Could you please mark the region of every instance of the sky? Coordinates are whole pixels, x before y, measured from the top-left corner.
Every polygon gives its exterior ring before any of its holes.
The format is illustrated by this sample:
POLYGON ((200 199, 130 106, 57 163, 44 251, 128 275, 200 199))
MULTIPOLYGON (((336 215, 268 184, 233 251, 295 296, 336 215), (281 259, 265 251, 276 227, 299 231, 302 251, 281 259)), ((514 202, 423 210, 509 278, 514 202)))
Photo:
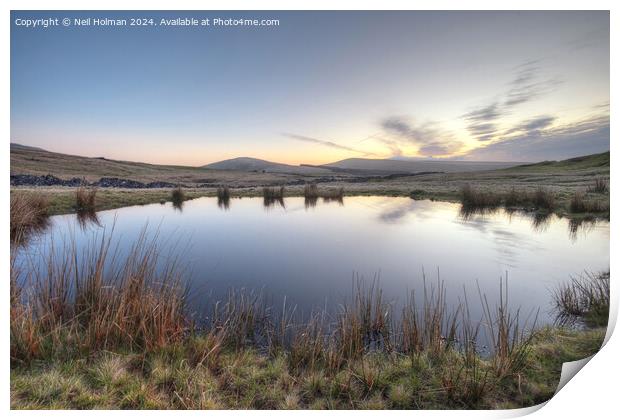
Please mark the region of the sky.
POLYGON ((267 12, 16 12, 11 12, 11 141, 69 154, 165 164, 201 165, 225 159, 246 156, 292 164, 322 164, 348 158, 449 159, 493 161, 527 161, 556 160, 609 150, 610 39, 608 11, 460 12, 267 12), (152 18, 156 26, 71 26, 24 27, 24 19, 58 18, 125 18, 152 18), (161 19, 187 18, 213 18, 278 19, 278 26, 161 26, 161 19))

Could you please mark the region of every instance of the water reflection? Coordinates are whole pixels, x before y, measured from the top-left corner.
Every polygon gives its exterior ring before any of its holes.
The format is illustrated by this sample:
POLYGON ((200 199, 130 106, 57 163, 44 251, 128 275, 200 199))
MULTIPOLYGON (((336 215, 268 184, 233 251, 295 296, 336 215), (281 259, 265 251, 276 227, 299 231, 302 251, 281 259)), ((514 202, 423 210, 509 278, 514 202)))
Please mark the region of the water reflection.
POLYGON ((569 236, 572 241, 578 241, 580 231, 583 237, 584 237, 593 230, 597 222, 595 218, 583 218, 581 219, 570 219, 568 224, 569 228, 569 236))
POLYGON ((551 219, 552 213, 538 213, 538 212, 531 215, 532 221, 532 229, 537 232, 541 233, 546 231, 549 227, 551 219))
POLYGON ((283 208, 286 208, 284 198, 282 197, 267 197, 267 196, 263 198, 263 205, 265 209, 268 209, 279 206, 283 208))
POLYGON ((318 197, 316 196, 306 196, 304 199, 304 205, 306 209, 312 208, 316 207, 318 201, 318 197))
POLYGON ((323 202, 327 203, 334 202, 340 204, 340 206, 343 206, 344 204, 344 200, 343 196, 337 196, 329 197, 331 196, 327 196, 323 197, 323 202))
POLYGON ((182 212, 183 210, 184 205, 184 201, 182 200, 172 200, 172 205, 175 211, 182 212))
MULTIPOLYGON (((492 212, 462 212, 460 204, 396 197, 347 197, 346 206, 342 207, 329 201, 307 200, 303 197, 271 198, 258 197, 238 199, 228 207, 216 197, 206 197, 184 202, 182 214, 169 206, 151 205, 130 207, 97 213, 98 223, 86 217, 83 232, 74 225, 81 223, 74 215, 54 216, 52 226, 39 242, 47 242, 76 232, 76 247, 86 246, 92 234, 101 234, 115 224, 114 232, 123 238, 118 253, 129 252, 144 223, 156 221, 164 247, 161 252, 174 254, 173 243, 180 241, 188 244, 178 260, 191 274, 191 291, 198 305, 207 294, 218 300, 231 288, 262 290, 275 302, 281 302, 284 297, 297 305, 300 312, 339 304, 351 294, 351 273, 355 272, 368 279, 380 272, 385 299, 402 302, 404 290, 423 290, 420 271, 440 268, 449 290, 460 291, 465 284, 475 295, 477 280, 484 291, 495 290, 498 278, 508 270, 512 279, 511 302, 523 306, 523 313, 538 308, 548 308, 550 303, 549 289, 583 270, 596 271, 608 268, 609 262, 609 222, 573 222, 551 215, 542 221, 527 213, 500 210, 492 212), (278 207, 288 211, 263 211, 278 207)), ((451 294, 449 305, 458 305, 451 294)))
POLYGON ((226 195, 224 196, 220 196, 218 195, 217 203, 219 208, 225 210, 229 210, 230 208, 230 196, 226 195))
POLYGON ((77 212, 76 214, 76 218, 79 226, 83 231, 87 229, 92 225, 99 227, 102 227, 98 216, 96 212, 92 209, 88 210, 84 209, 77 212))

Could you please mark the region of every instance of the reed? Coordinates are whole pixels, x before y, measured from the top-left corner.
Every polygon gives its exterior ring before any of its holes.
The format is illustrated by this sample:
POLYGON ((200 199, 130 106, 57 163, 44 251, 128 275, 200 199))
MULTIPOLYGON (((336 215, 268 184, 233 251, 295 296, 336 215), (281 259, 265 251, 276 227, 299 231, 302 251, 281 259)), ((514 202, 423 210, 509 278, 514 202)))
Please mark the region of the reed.
POLYGON ((47 225, 49 202, 45 195, 39 195, 23 193, 12 193, 10 199, 10 238, 12 243, 22 243, 34 232, 42 229, 47 225))
POLYGON ((474 209, 495 208, 500 206, 502 202, 502 197, 498 194, 490 192, 485 192, 474 188, 468 184, 461 188, 461 202, 464 208, 470 209, 474 209))
POLYGON ((570 211, 574 213, 599 213, 604 211, 608 211, 608 207, 604 206, 599 200, 594 201, 586 200, 584 192, 576 192, 573 196, 570 203, 570 211))
POLYGON ((94 212, 96 207, 96 203, 97 187, 89 187, 82 185, 76 189, 75 198, 76 204, 76 208, 77 212, 94 212))
POLYGON ((230 190, 228 186, 223 186, 225 187, 218 187, 217 191, 217 195, 218 199, 221 199, 226 200, 230 199, 230 190))
POLYGON ((284 197, 285 189, 283 185, 279 187, 264 187, 263 189, 264 207, 270 207, 277 203, 284 207, 284 197))
POLYGON ((607 179, 603 178, 596 178, 594 181, 593 185, 589 186, 589 191, 592 192, 596 193, 603 194, 609 191, 609 182, 607 179))
POLYGON ((184 191, 180 185, 176 186, 171 192, 171 200, 174 206, 175 205, 179 205, 183 203, 186 199, 186 195, 184 191))
POLYGON ((314 182, 310 184, 306 184, 304 187, 304 197, 307 198, 319 198, 319 191, 317 186, 314 182))
POLYGON ((573 278, 567 283, 563 284, 556 288, 553 297, 557 312, 557 322, 561 325, 582 321, 590 326, 601 327, 607 326, 609 315, 610 293, 610 272, 597 273, 599 274, 586 273, 582 276, 573 278))
POLYGON ((228 186, 223 186, 225 187, 218 187, 217 192, 218 207, 222 208, 227 209, 230 207, 230 190, 228 186))
POLYGON ((533 194, 533 203, 536 208, 540 210, 553 211, 555 208, 556 203, 554 194, 549 190, 540 186, 533 194))
POLYGON ((499 302, 492 310, 487 299, 478 286, 478 291, 485 319, 484 326, 492 346, 492 357, 491 361, 495 375, 500 379, 508 376, 517 375, 525 368, 528 354, 534 335, 538 312, 535 316, 533 322, 529 325, 527 318, 523 324, 520 318, 520 309, 511 312, 508 302, 508 281, 507 276, 500 280, 499 302))
POLYGON ((504 203, 505 207, 509 208, 520 207, 529 205, 532 201, 531 193, 530 195, 525 191, 517 189, 513 187, 505 194, 504 199, 504 203))
POLYGON ((156 246, 156 236, 148 239, 145 230, 123 259, 111 253, 111 237, 94 242, 82 253, 72 244, 59 249, 53 247, 45 258, 45 268, 22 270, 17 267, 11 267, 11 285, 21 285, 14 288, 11 311, 11 360, 26 363, 32 360, 74 354, 90 354, 95 351, 125 348, 134 351, 149 351, 182 340, 191 324, 185 314, 185 292, 180 283, 181 276, 174 261, 162 262, 156 246))
POLYGON ((461 306, 452 311, 448 310, 446 302, 446 290, 438 274, 437 285, 428 286, 423 273, 423 299, 421 308, 417 306, 415 291, 411 292, 406 301, 402 311, 401 322, 401 339, 400 350, 406 354, 415 357, 426 352, 438 356, 449 350, 457 340, 459 314, 461 306))

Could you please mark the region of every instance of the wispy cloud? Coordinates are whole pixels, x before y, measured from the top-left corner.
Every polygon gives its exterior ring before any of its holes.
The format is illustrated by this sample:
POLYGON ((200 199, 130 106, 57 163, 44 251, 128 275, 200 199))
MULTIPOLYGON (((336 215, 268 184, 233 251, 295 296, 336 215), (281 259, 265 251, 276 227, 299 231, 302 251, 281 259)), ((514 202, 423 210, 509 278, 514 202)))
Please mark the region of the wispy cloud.
POLYGON ((369 152, 354 148, 331 141, 319 139, 312 137, 290 133, 280 133, 284 136, 288 138, 304 142, 316 144, 336 149, 352 152, 368 156, 375 156, 375 153, 369 152))
POLYGON ((522 129, 519 135, 505 137, 495 142, 470 151, 464 157, 469 160, 537 161, 544 160, 555 160, 603 152, 609 150, 610 140, 610 133, 609 116, 597 116, 576 123, 563 125, 557 127, 549 128, 552 123, 552 117, 542 117, 527 121, 518 126, 522 129))
MULTIPOLYGON (((425 156, 444 156, 458 152, 464 146, 461 142, 453 140, 452 134, 439 129, 435 123, 431 122, 418 124, 413 120, 402 117, 390 117, 382 120, 380 124, 388 136, 395 136, 397 139, 382 139, 384 144, 394 150, 402 151, 400 143, 404 142, 410 145, 414 145, 418 147, 418 153, 425 156)), ((399 156, 403 153, 399 153, 394 156, 399 156)))
POLYGON ((475 108, 461 116, 467 123, 467 128, 472 137, 482 142, 488 142, 497 138, 501 133, 498 122, 503 117, 511 113, 512 109, 517 106, 536 99, 553 91, 561 82, 557 77, 543 77, 542 60, 531 60, 513 68, 512 78, 506 91, 500 93, 492 103, 475 108))
POLYGON ((510 88, 506 95, 504 103, 505 107, 512 107, 532 100, 553 91, 561 82, 558 78, 546 78, 542 77, 542 68, 539 61, 532 61, 517 67, 515 76, 513 80, 510 84, 510 88))
POLYGON ((527 120, 513 127, 505 132, 506 135, 516 133, 522 133, 533 134, 538 132, 551 126, 556 119, 556 117, 552 116, 540 116, 535 118, 527 120))

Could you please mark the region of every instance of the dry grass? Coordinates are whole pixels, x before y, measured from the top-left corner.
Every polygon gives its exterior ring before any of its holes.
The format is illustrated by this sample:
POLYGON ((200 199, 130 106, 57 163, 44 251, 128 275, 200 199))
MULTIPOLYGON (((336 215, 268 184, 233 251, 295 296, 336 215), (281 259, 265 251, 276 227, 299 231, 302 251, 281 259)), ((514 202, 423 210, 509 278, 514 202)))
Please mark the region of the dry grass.
POLYGON ((599 178, 595 178, 592 185, 589 187, 589 191, 592 192, 602 194, 607 193, 609 190, 609 183, 608 179, 607 179, 600 177, 599 178))
POLYGON ((95 211, 96 205, 97 188, 95 187, 80 186, 76 189, 75 196, 75 207, 78 212, 91 212, 95 211))
MULTIPOLYGON (((178 396, 169 403, 176 408, 205 408, 219 406, 265 408, 318 406, 400 408, 420 406, 483 407, 509 384, 519 384, 527 371, 534 338, 534 323, 522 322, 519 311, 508 304, 508 281, 501 281, 498 304, 491 309, 486 296, 479 291, 484 320, 472 320, 466 294, 456 308, 448 308, 447 292, 438 274, 436 284, 424 285, 421 296, 412 291, 402 310, 402 316, 394 316, 392 303, 386 302, 378 282, 353 281, 351 299, 344 301, 335 315, 319 312, 294 324, 295 307, 285 303, 280 311, 267 305, 261 294, 233 289, 223 301, 212 302, 210 316, 197 328, 185 308, 185 287, 174 260, 162 261, 156 246, 156 237, 148 238, 144 233, 123 259, 113 254, 110 237, 91 243, 83 254, 72 247, 51 251, 42 270, 11 265, 11 359, 14 369, 31 369, 44 363, 78 364, 80 360, 100 360, 88 371, 97 378, 90 381, 108 389, 129 382, 129 371, 151 375, 155 387, 153 394, 143 395, 133 388, 122 391, 130 401, 114 402, 123 407, 152 407, 161 392, 178 396), (490 346, 489 358, 482 358, 477 349, 481 329, 486 332, 485 340, 490 346), (136 359, 129 363, 99 355, 130 353, 136 359), (407 378, 426 383, 401 382, 407 378), (201 372, 201 377, 189 372, 201 372)), ((575 313, 598 313, 606 282, 589 289, 579 282, 562 295, 575 313)))
POLYGON ((263 190, 264 207, 270 207, 276 204, 276 203, 285 208, 284 199, 285 189, 284 185, 279 187, 264 187, 263 190))
POLYGON ((228 186, 223 186, 225 187, 218 187, 216 194, 217 194, 218 206, 219 207, 224 209, 228 209, 230 206, 230 200, 231 196, 230 194, 230 190, 228 186))
POLYGON ((596 274, 586 273, 581 277, 572 278, 569 282, 558 287, 554 293, 554 300, 558 314, 557 321, 562 325, 581 320, 591 326, 607 326, 609 315, 610 293, 610 272, 596 274))
POLYGON ((72 245, 59 250, 53 248, 47 256, 43 270, 12 266, 11 275, 12 292, 11 301, 11 358, 13 362, 27 363, 35 359, 54 357, 60 354, 88 354, 100 350, 125 348, 135 351, 147 351, 183 340, 189 324, 184 312, 185 296, 180 284, 180 275, 173 261, 158 267, 159 256, 156 244, 156 237, 149 239, 144 232, 123 260, 111 253, 111 239, 102 238, 99 243, 94 243, 82 254, 72 245))
POLYGON ((10 238, 12 243, 23 243, 31 233, 44 228, 48 219, 48 210, 49 202, 46 196, 39 194, 15 193, 10 196, 10 238))
POLYGON ((502 203, 502 198, 500 195, 490 192, 486 192, 472 187, 471 185, 467 184, 461 188, 461 202, 464 208, 475 209, 498 208, 502 203))
POLYGON ((186 196, 184 191, 181 186, 178 186, 172 190, 171 195, 171 199, 172 203, 178 205, 182 203, 186 200, 186 196))
POLYGON ((573 213, 599 213, 609 211, 608 207, 602 204, 600 200, 586 200, 584 192, 576 192, 573 196, 570 203, 570 211, 573 213))
POLYGON ((555 195, 549 189, 542 187, 538 187, 534 193, 533 198, 533 203, 537 209, 548 211, 553 211, 556 205, 555 195))

